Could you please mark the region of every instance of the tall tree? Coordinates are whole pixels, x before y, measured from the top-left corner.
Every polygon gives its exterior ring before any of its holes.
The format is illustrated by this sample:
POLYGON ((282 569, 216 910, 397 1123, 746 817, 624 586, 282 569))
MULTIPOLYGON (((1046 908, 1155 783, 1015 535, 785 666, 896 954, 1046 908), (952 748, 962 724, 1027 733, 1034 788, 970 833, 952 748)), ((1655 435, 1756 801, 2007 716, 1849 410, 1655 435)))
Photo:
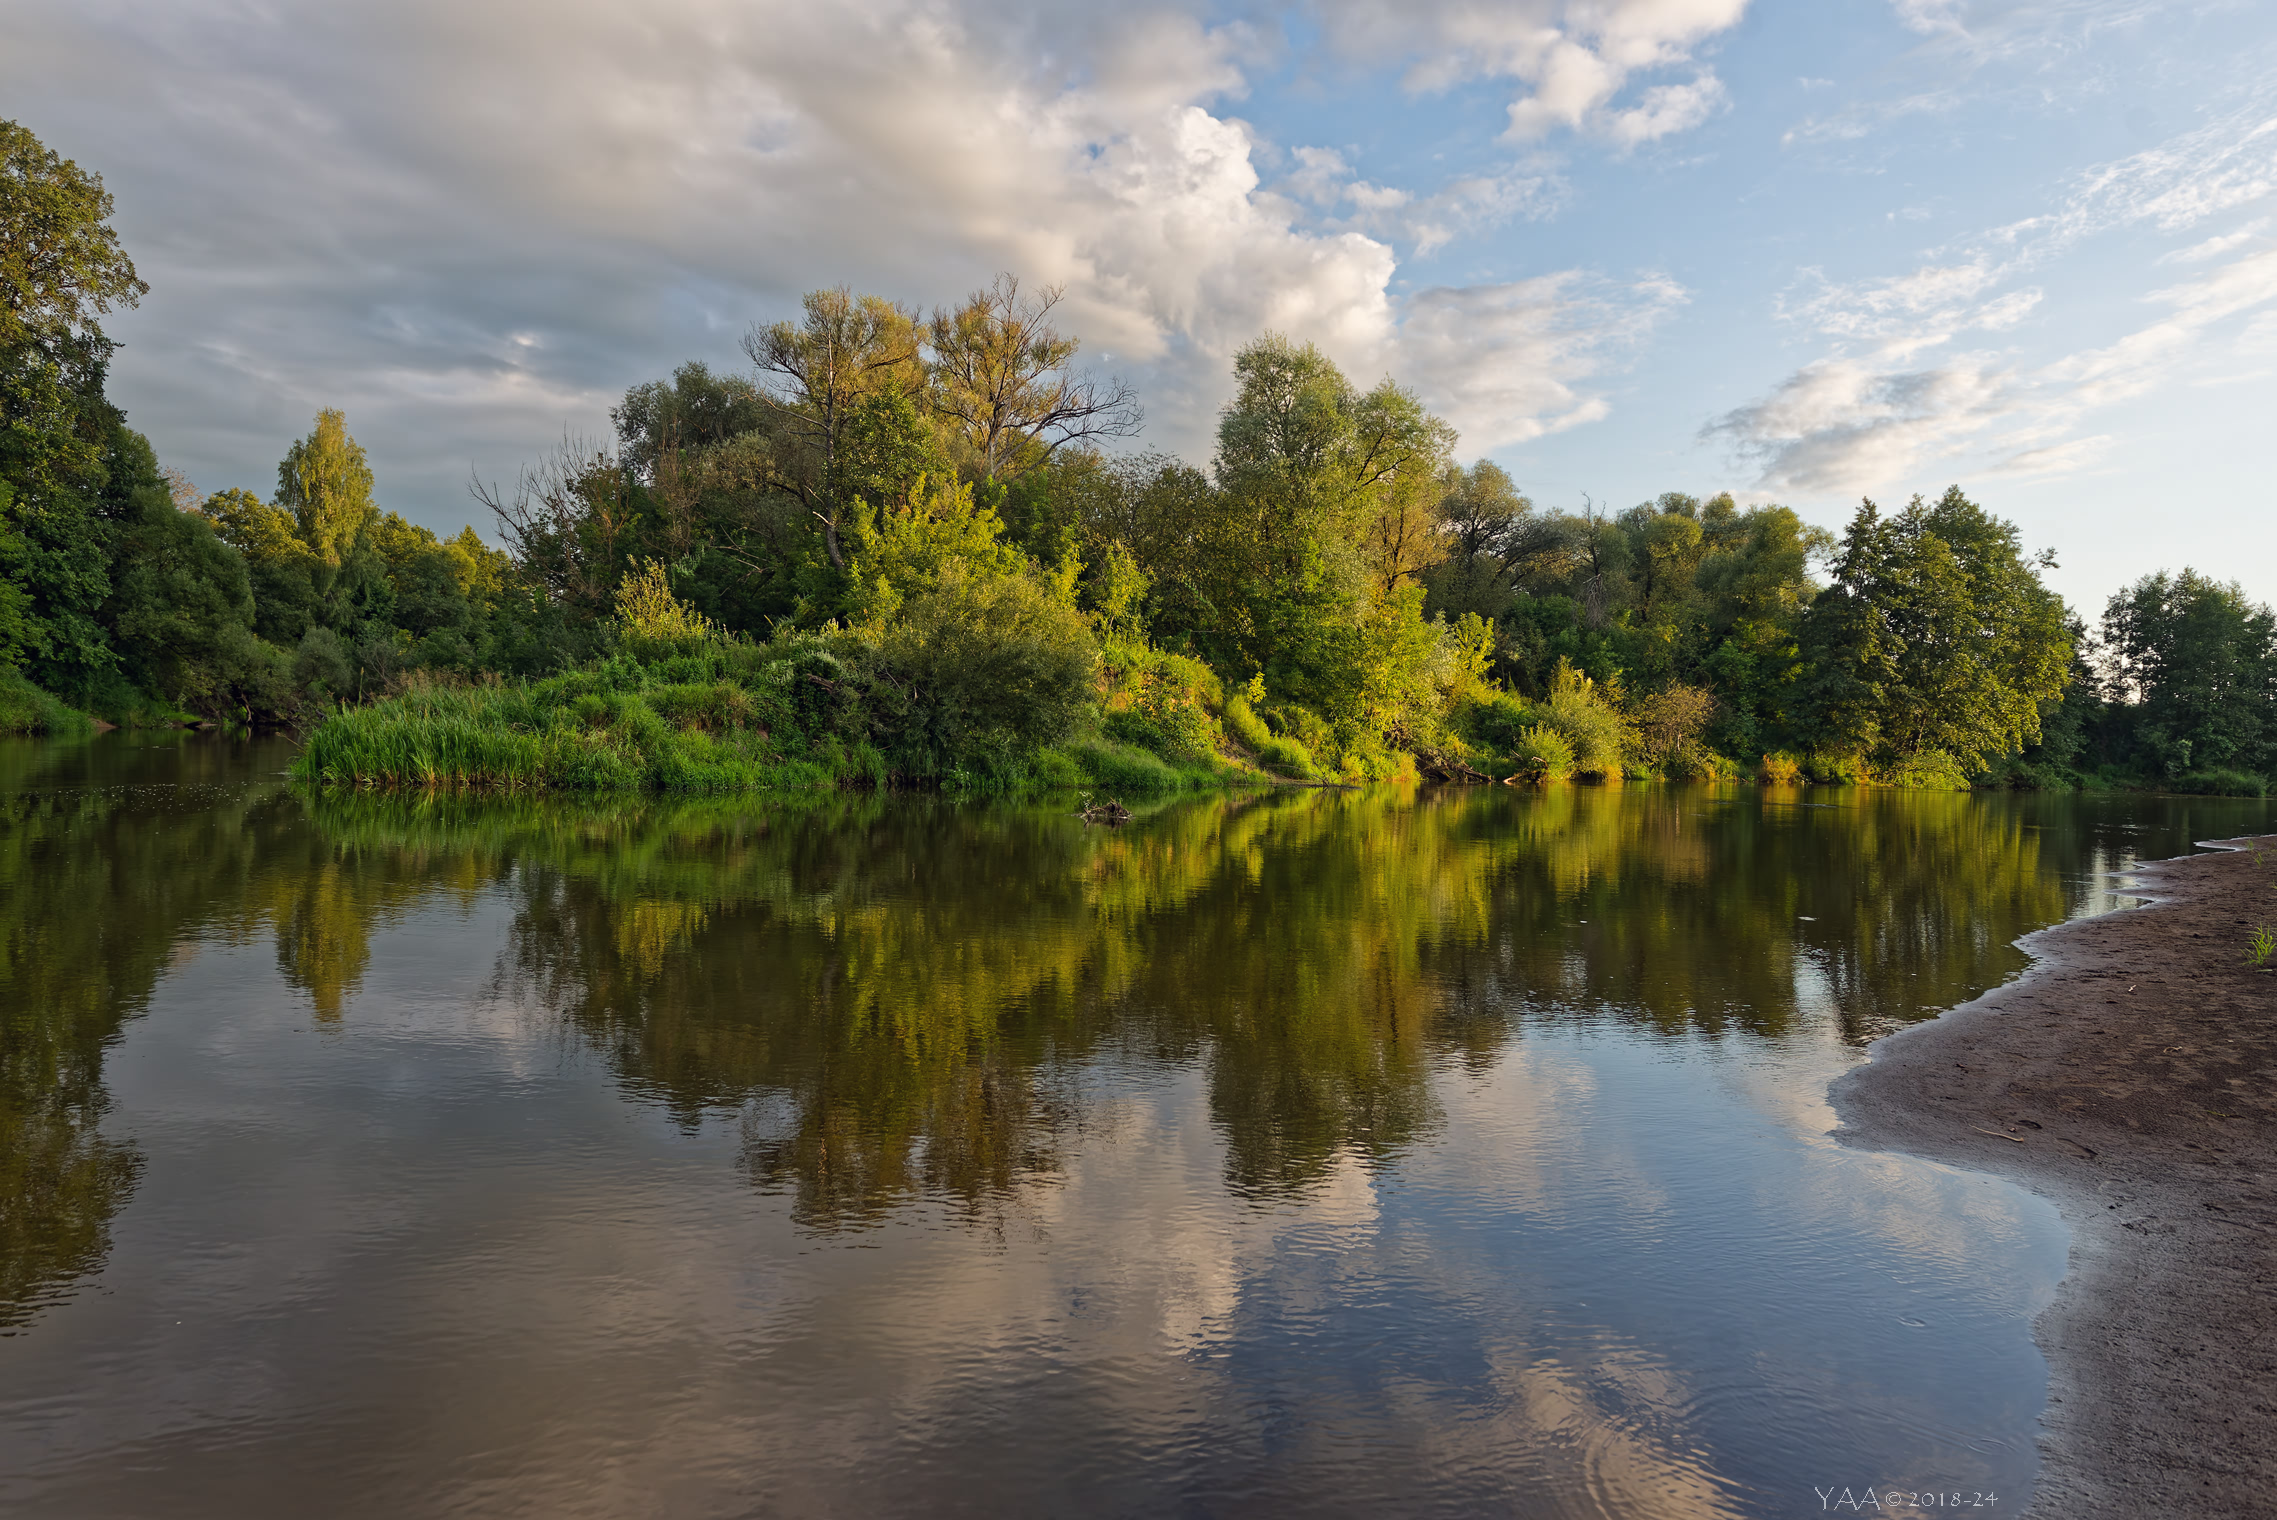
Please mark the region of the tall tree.
POLYGON ((2162 571, 2144 577, 2111 598, 2103 619, 2103 643, 2114 697, 2134 706, 2137 744, 2149 765, 2168 774, 2214 768, 2266 769, 2277 762, 2277 618, 2268 606, 2250 602, 2237 583, 2221 583, 2188 568, 2176 576, 2162 571))
POLYGON ((975 454, 982 476, 1005 481, 1041 464, 1065 444, 1133 435, 1144 419, 1131 387, 1119 380, 1102 382, 1069 368, 1080 344, 1059 331, 1050 318, 1064 296, 1063 287, 1052 286, 1024 295, 1017 277, 1005 272, 954 310, 936 307, 929 327, 932 405, 975 454))
POLYGON ((108 417, 98 417, 105 370, 115 346, 97 320, 117 306, 134 306, 147 291, 109 223, 114 201, 100 180, 47 148, 15 121, 0 120, 0 471, 34 507, 60 489, 87 489, 100 465, 108 417))
POLYGON ((104 457, 122 416, 102 395, 112 344, 98 321, 116 306, 133 306, 147 290, 108 222, 114 204, 101 179, 51 151, 18 122, 0 120, 0 486, 0 606, 6 609, 8 656, 25 661, 36 681, 52 689, 82 691, 116 662, 99 609, 110 593, 113 528, 96 500, 105 480, 104 457))
POLYGON ((1804 647, 1814 667, 1805 723, 1826 745, 1900 760, 1942 751, 1971 771, 2038 738, 2041 704, 2061 693, 2073 648, 2061 601, 2040 582, 2037 571, 2053 561, 2023 555, 2013 525, 1984 512, 1955 486, 1933 505, 1917 497, 1901 514, 1885 519, 1870 501, 1862 504, 1842 542, 1831 589, 1816 600, 1804 622, 1804 647))
POLYGON ((373 476, 364 450, 345 430, 344 413, 328 408, 319 414, 310 435, 293 443, 278 468, 277 505, 292 513, 302 542, 328 566, 338 567, 348 549, 378 514, 373 499, 373 476))
POLYGON ((878 403, 923 393, 923 376, 916 312, 874 296, 857 296, 844 286, 808 293, 803 299, 803 320, 753 329, 744 340, 745 351, 769 382, 761 390, 774 414, 781 447, 777 452, 777 484, 799 498, 820 529, 830 566, 842 572, 847 564, 842 539, 848 510, 858 498, 847 475, 860 450, 849 447, 866 424, 874 432, 878 403))

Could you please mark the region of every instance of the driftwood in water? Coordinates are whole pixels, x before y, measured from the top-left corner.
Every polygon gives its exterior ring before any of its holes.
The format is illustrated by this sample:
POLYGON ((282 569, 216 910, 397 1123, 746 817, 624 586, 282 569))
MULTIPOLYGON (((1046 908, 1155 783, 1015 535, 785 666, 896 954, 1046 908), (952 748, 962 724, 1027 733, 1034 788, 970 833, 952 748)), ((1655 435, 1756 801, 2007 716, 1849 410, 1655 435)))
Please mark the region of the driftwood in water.
POLYGON ((1108 798, 1095 802, 1089 802, 1078 814, 1085 822, 1112 825, 1119 825, 1130 820, 1134 815, 1116 799, 1108 798))

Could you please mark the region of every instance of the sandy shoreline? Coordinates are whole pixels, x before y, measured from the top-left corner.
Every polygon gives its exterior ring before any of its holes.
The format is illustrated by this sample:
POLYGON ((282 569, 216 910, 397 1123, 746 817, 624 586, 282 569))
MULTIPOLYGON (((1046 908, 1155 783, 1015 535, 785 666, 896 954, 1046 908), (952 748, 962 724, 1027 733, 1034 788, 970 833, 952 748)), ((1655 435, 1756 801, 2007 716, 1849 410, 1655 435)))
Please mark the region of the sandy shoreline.
POLYGON ((1871 1062, 1837 1080, 1831 1093, 1847 1144, 1903 1151, 2009 1177, 2056 1202, 2073 1232, 2067 1275, 2034 1328, 2051 1370, 2050 1402, 2040 1430, 2042 1473, 2029 1514, 2049 1517, 2277 1515, 2277 973, 2256 973, 2243 962, 2249 928, 2277 920, 2277 835, 2260 858, 2240 850, 2147 864, 2128 878, 2154 904, 2040 931, 2021 942, 2037 959, 2027 975, 1937 1019, 1877 1042, 1871 1062))

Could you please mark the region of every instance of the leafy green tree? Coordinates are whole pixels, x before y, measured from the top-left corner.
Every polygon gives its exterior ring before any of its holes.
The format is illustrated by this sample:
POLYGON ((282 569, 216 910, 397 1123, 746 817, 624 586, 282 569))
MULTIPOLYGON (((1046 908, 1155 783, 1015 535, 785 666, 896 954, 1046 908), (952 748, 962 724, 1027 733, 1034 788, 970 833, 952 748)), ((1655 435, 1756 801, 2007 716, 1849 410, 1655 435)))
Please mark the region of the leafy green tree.
POLYGON ((1443 555, 1424 574, 1428 612, 1455 615, 1471 613, 1490 619, 1502 619, 1522 577, 1537 567, 1543 557, 1564 547, 1562 528, 1524 495, 1501 467, 1483 459, 1466 468, 1450 465, 1442 478, 1437 508, 1443 555))
POLYGON ((2267 605, 2250 602, 2236 582, 2222 583, 2187 568, 2178 575, 2154 572, 2116 594, 2105 609, 2102 640, 2112 695, 2130 707, 2137 754, 2154 775, 2233 768, 2262 773, 2277 765, 2277 617, 2267 605))
MULTIPOLYGON (((123 426, 115 431, 106 462, 105 510, 114 523, 119 551, 111 591, 101 611, 121 658, 119 675, 136 688, 174 706, 213 717, 239 713, 272 714, 291 699, 286 657, 254 636, 250 578, 242 555, 223 540, 204 516, 177 509, 147 439, 123 426)), ((129 705, 120 695, 110 705, 129 705)))
POLYGON ((105 372, 114 347, 97 320, 117 306, 134 306, 147 291, 109 223, 114 201, 100 180, 47 148, 15 121, 0 120, 0 479, 10 480, 28 511, 55 510, 55 497, 91 488, 98 473, 109 409, 101 399, 105 372))
POLYGON ((102 396, 107 363, 115 347, 98 320, 117 306, 134 306, 146 290, 108 221, 114 202, 100 180, 47 148, 17 122, 0 120, 0 480, 8 489, 0 510, 0 599, 5 606, 7 654, 47 689, 83 693, 114 670, 115 656, 99 611, 111 591, 112 530, 96 499, 104 484, 104 455, 121 415, 102 396))
POLYGON ((1018 277, 1006 273, 953 309, 936 308, 929 325, 929 397, 933 408, 973 457, 975 473, 987 480, 1009 480, 1045 464, 1064 446, 1135 434, 1144 418, 1133 391, 1120 380, 1101 382, 1069 368, 1081 345, 1058 330, 1050 317, 1065 293, 1056 285, 1024 296, 1018 277))
MULTIPOLYGON (((0 576, 0 670, 15 670, 27 655, 45 651, 45 637, 33 614, 31 597, 14 579, 0 576)), ((22 564, 25 547, 21 533, 12 525, 14 489, 10 483, 0 479, 0 568, 22 564)))
POLYGON ((842 572, 847 562, 842 539, 846 516, 863 482, 848 477, 865 463, 860 435, 880 431, 875 403, 885 397, 922 395, 924 380, 915 312, 873 296, 857 296, 841 287, 809 293, 803 300, 803 320, 754 328, 744 341, 745 352, 772 382, 761 391, 773 414, 776 446, 772 484, 796 497, 819 529, 829 566, 842 572))
POLYGON ((610 411, 619 442, 619 457, 639 481, 655 487, 670 470, 674 454, 697 454, 764 427, 769 417, 768 407, 754 383, 740 376, 714 375, 706 364, 695 360, 676 368, 669 382, 653 382, 629 388, 622 403, 610 411))
POLYGON ((1813 557, 1832 551, 1836 539, 1825 530, 1804 524, 1791 509, 1773 504, 1739 510, 1727 494, 1703 505, 1702 520, 1708 548, 1694 575, 1702 620, 1700 654, 1686 667, 1686 678, 1707 683, 1719 698, 1709 731, 1711 743, 1733 758, 1751 758, 1796 739, 1791 718, 1804 665, 1797 632, 1818 588, 1809 571, 1813 557))
POLYGON ((1375 595, 1396 587, 1404 575, 1377 553, 1393 536, 1380 530, 1384 516, 1404 506, 1404 493, 1440 477, 1454 442, 1454 431, 1389 379, 1363 395, 1318 348, 1270 332, 1242 349, 1235 359, 1237 394, 1221 416, 1215 470, 1227 531, 1217 534, 1225 568, 1214 602, 1223 611, 1235 609, 1231 638, 1215 638, 1214 660, 1264 671, 1270 684, 1311 705, 1336 705, 1354 691, 1350 676, 1363 630, 1373 621, 1375 595))
POLYGON ((364 450, 346 432, 343 412, 328 408, 319 414, 310 435, 294 443, 278 466, 277 506, 292 514, 300 540, 327 566, 335 568, 378 513, 373 501, 373 475, 364 450))
POLYGON ((292 515, 244 490, 234 488, 210 494, 200 510, 223 540, 237 549, 246 565, 255 608, 254 629, 259 636, 286 649, 297 646, 320 615, 323 601, 318 582, 326 567, 300 538, 292 515))
POLYGON ((1969 771, 2017 750, 2040 734, 2040 704, 2060 694, 2073 648, 2062 604, 2037 578, 2047 559, 2030 560, 2020 551, 2014 526, 1989 515, 1953 486, 1933 505, 1916 498, 1903 513, 1885 519, 1870 501, 1861 506, 1844 538, 1830 589, 1815 601, 1803 625, 1805 655, 1814 667, 1805 701, 1805 729, 1824 735, 1824 747, 1904 762, 1942 752, 1969 771))

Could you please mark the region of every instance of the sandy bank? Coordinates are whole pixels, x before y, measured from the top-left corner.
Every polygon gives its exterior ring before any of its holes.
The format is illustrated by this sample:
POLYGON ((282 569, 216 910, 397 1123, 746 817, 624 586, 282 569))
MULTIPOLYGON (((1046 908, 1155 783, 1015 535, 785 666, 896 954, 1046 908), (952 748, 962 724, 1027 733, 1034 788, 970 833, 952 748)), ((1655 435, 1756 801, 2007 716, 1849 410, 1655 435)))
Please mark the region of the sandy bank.
POLYGON ((2051 1367, 2050 1404, 2041 1429, 2042 1474, 2030 1514, 2052 1517, 2277 1515, 2277 974, 2251 971, 2243 956, 2250 926, 2277 923, 2277 836, 2261 858, 2240 850, 2149 864, 2131 878, 2154 905, 2051 928, 2022 942, 2039 960, 2025 977, 1939 1018, 1876 1043, 1871 1062, 1836 1082, 1832 1095, 1847 1143, 1900 1150, 2010 1177, 2057 1202, 2073 1231, 2068 1274, 2035 1329, 2051 1367))

